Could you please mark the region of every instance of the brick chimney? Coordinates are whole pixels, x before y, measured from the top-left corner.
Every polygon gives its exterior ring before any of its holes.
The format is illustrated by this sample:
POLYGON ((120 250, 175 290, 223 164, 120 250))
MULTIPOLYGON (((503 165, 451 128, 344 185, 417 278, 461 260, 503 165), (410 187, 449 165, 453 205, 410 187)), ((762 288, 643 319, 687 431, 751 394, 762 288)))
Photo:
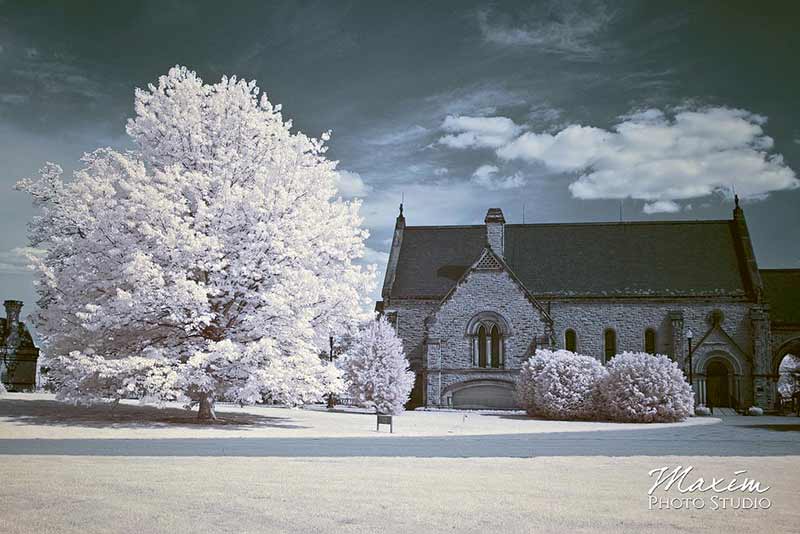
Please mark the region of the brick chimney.
POLYGON ((23 303, 22 301, 12 300, 5 300, 4 304, 6 312, 6 326, 8 334, 5 341, 5 345, 10 348, 16 348, 19 342, 19 319, 23 303))
POLYGON ((486 228, 486 238, 488 246, 499 256, 504 257, 504 228, 505 220, 501 208, 490 208, 487 212, 485 220, 486 228))

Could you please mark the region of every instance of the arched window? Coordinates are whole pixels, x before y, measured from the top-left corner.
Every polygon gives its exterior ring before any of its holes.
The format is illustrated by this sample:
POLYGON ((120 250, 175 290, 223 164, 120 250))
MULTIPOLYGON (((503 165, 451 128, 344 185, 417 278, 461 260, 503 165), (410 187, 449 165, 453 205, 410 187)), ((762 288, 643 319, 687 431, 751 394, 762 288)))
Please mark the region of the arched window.
POLYGON ((493 325, 491 332, 491 367, 496 368, 501 368, 501 337, 500 332, 497 325, 493 325))
POLYGON ((616 332, 612 329, 607 329, 604 333, 604 350, 605 362, 609 362, 617 353, 617 347, 616 332))
POLYGON ((646 328, 644 335, 644 352, 651 354, 656 354, 656 335, 655 330, 651 328, 646 328))
POLYGON ((567 329, 565 332, 565 348, 567 351, 576 352, 577 350, 577 337, 575 331, 571 329, 567 329))
POLYGON ((478 367, 487 368, 502 368, 504 364, 504 345, 503 340, 504 334, 504 330, 502 326, 492 318, 477 318, 474 323, 468 328, 468 335, 472 336, 473 350, 473 365, 478 367))
POLYGON ((487 339, 485 326, 481 325, 478 330, 477 342, 478 362, 477 362, 479 367, 487 367, 487 345, 486 341, 487 339))

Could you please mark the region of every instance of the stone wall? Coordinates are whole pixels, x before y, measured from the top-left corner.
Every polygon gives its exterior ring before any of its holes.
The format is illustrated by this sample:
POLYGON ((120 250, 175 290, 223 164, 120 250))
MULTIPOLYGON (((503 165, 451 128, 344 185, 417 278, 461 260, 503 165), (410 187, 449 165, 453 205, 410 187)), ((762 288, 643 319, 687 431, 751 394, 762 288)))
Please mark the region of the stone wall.
MULTIPOLYGON (((650 327, 656 331, 656 352, 669 355, 687 370, 685 359, 688 352, 686 333, 690 328, 693 332, 693 361, 695 389, 699 392, 702 387, 706 362, 712 358, 725 359, 739 376, 735 378, 732 388, 743 404, 751 405, 754 401, 752 360, 755 348, 751 315, 752 303, 731 301, 716 301, 707 299, 655 300, 602 301, 602 300, 554 300, 550 304, 550 314, 554 321, 558 347, 564 348, 564 334, 567 329, 574 329, 577 335, 577 352, 604 361, 604 331, 609 328, 614 329, 617 337, 617 353, 628 351, 643 351, 645 330, 650 327), (720 326, 734 343, 716 328, 700 345, 701 340, 712 328, 711 315, 717 309, 724 315, 720 326)), ((766 407, 769 399, 759 399, 766 407)))
MULTIPOLYGON (((724 313, 723 327, 744 351, 751 352, 752 343, 750 329, 749 304, 737 302, 720 302, 697 300, 665 301, 623 300, 609 301, 592 299, 588 300, 554 300, 550 302, 550 314, 554 321, 558 347, 564 348, 564 334, 567 329, 574 329, 577 335, 577 352, 603 360, 604 350, 604 331, 608 328, 615 329, 617 338, 617 352, 630 351, 644 351, 644 332, 649 327, 656 331, 656 352, 673 356, 687 353, 686 331, 691 328, 694 335, 694 350, 698 349, 697 344, 711 326, 708 321, 711 312, 718 308, 724 313), (679 312, 682 317, 683 332, 675 337, 685 344, 681 347, 674 347, 672 326, 670 316, 671 311, 679 312)), ((682 364, 683 358, 676 358, 682 364)))
MULTIPOLYGON (((418 371, 426 368, 426 405, 439 405, 439 393, 460 382, 486 379, 512 381, 521 363, 529 356, 532 342, 546 333, 546 325, 539 310, 529 301, 524 292, 505 271, 477 271, 469 274, 453 292, 439 310, 437 300, 393 300, 388 308, 397 312, 397 326, 413 368, 418 371), (477 369, 472 366, 472 340, 467 334, 467 324, 477 313, 496 312, 508 323, 510 334, 504 341, 505 369, 477 369)), ((708 299, 652 300, 633 299, 610 301, 594 299, 565 299, 549 301, 549 314, 553 318, 557 346, 564 348, 564 332, 570 327, 577 333, 577 351, 603 361, 604 329, 613 328, 617 335, 617 352, 644 350, 644 331, 652 327, 656 333, 656 351, 673 357, 683 366, 687 351, 686 332, 690 327, 694 334, 693 361, 696 387, 699 391, 706 363, 712 358, 725 358, 738 375, 734 388, 743 404, 764 404, 767 409, 772 399, 754 394, 753 358, 756 348, 750 302, 708 299), (719 309, 724 317, 720 325, 734 343, 719 331, 713 331, 701 345, 700 340, 711 328, 710 315, 719 309)), ((758 367, 771 369, 769 362, 762 362, 758 367)), ((784 336, 774 336, 773 346, 784 336)))
POLYGON ((456 288, 434 315, 428 326, 428 405, 439 405, 439 375, 442 380, 442 389, 461 381, 483 379, 514 380, 516 371, 530 354, 532 342, 546 333, 546 326, 540 312, 528 298, 525 293, 506 271, 487 271, 477 270, 470 273, 456 288), (468 324, 478 313, 492 312, 499 315, 508 326, 508 335, 503 338, 504 369, 474 369, 472 363, 472 338, 467 331, 468 324))
POLYGON ((404 350, 413 370, 421 370, 424 363, 424 353, 423 344, 425 336, 425 321, 438 307, 440 301, 436 300, 408 299, 393 299, 385 309, 386 313, 396 312, 396 328, 399 336, 403 341, 404 350))

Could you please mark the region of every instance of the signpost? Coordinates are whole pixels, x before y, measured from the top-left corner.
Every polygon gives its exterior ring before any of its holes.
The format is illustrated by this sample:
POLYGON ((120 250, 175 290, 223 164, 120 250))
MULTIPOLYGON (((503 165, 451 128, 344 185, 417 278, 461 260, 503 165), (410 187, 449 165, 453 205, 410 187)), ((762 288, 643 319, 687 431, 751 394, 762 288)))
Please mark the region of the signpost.
POLYGON ((382 424, 390 426, 390 433, 393 433, 393 426, 392 415, 377 414, 377 418, 376 431, 380 431, 380 425, 382 424))

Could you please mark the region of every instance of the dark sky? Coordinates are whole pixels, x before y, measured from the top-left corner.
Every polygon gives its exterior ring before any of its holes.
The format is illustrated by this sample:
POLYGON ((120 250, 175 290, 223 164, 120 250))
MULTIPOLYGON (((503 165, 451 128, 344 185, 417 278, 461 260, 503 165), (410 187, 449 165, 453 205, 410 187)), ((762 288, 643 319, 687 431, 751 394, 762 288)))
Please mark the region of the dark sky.
POLYGON ((340 161, 343 194, 363 197, 366 222, 371 231, 369 259, 383 265, 399 201, 404 194, 408 224, 480 224, 488 207, 502 207, 509 222, 521 222, 524 204, 526 222, 599 221, 619 219, 620 199, 625 220, 730 218, 732 186, 741 194, 760 267, 800 267, 800 191, 793 170, 800 168, 800 73, 800 10, 796 2, 441 2, 44 2, 0 0, 0 210, 0 297, 34 301, 31 279, 18 252, 26 245, 25 226, 34 212, 27 197, 11 189, 17 179, 34 175, 45 161, 55 161, 71 172, 82 153, 103 146, 130 148, 123 128, 132 111, 133 90, 154 80, 175 64, 187 65, 210 83, 227 73, 255 80, 299 130, 314 136, 332 129, 330 156, 340 161), (667 145, 649 146, 654 139, 667 145))

